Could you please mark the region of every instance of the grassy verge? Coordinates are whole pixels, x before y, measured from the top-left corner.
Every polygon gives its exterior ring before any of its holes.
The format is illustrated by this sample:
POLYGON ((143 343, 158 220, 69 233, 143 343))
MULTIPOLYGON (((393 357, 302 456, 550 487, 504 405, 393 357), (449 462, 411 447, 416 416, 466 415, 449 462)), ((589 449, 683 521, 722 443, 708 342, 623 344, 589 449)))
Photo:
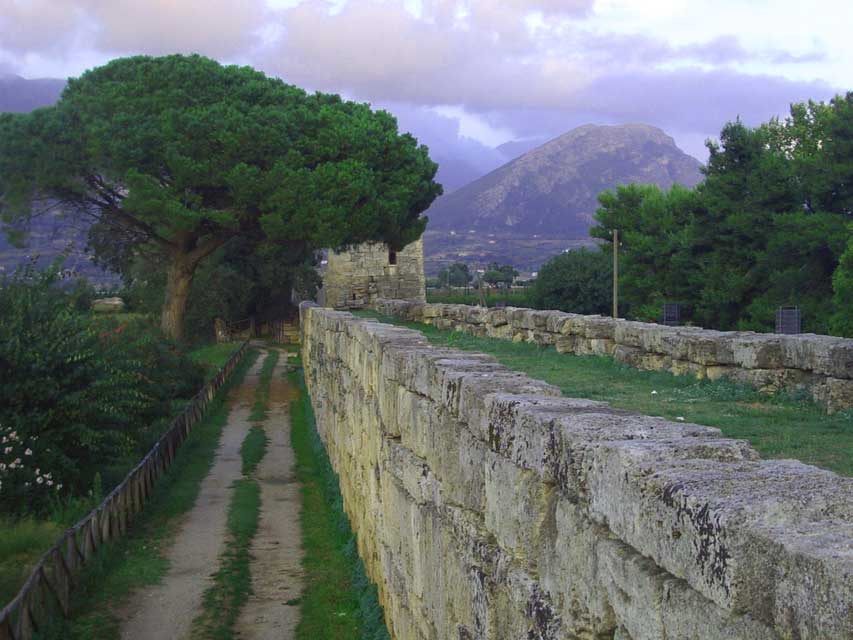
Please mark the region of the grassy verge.
MULTIPOLYGON (((268 439, 264 430, 260 425, 253 425, 241 445, 242 472, 245 477, 235 482, 228 513, 226 550, 219 560, 219 567, 213 576, 213 583, 204 594, 201 614, 193 621, 191 637, 200 640, 228 640, 233 637, 233 630, 242 608, 252 593, 251 580, 251 543, 259 524, 261 504, 260 486, 251 476, 266 453, 268 439)), ((260 373, 250 420, 261 421, 266 420, 269 401, 269 391, 273 372, 279 357, 278 350, 271 350, 265 358, 260 373)))
POLYGON ((164 552, 176 532, 182 517, 194 505, 203 479, 209 472, 228 413, 226 401, 229 390, 239 384, 257 357, 257 352, 250 350, 212 404, 205 419, 195 427, 179 450, 172 466, 158 483, 150 500, 125 537, 101 548, 80 577, 80 584, 72 598, 72 619, 58 620, 54 624, 36 637, 53 640, 114 640, 120 637, 120 620, 115 613, 132 591, 159 582, 169 568, 164 552))
MULTIPOLYGON (((27 518, 20 520, 0 518, 0 608, 14 597, 24 583, 32 568, 64 530, 75 523, 99 503, 103 496, 99 487, 94 487, 90 496, 70 498, 62 504, 57 504, 49 516, 41 518, 27 518)), ((208 379, 223 366, 238 344, 206 346, 191 353, 191 357, 213 372, 208 379)), ((114 468, 102 470, 108 482, 112 482, 111 477, 122 478, 137 461, 138 456, 117 460, 114 468)), ((182 410, 187 400, 175 402, 176 411, 182 410)), ((159 432, 152 432, 152 440, 160 436, 159 432)))
POLYGON ((28 518, 15 521, 0 518, 0 608, 13 599, 27 578, 32 568, 44 552, 49 549, 65 528, 58 522, 51 520, 40 520, 28 518))
POLYGON ((240 344, 236 342, 231 342, 227 343, 223 343, 204 345, 189 352, 190 358, 204 367, 205 371, 205 378, 209 381, 223 367, 240 344))
POLYGON ((300 395, 291 405, 291 441, 295 452, 297 476, 302 488, 301 528, 304 552, 305 588, 300 602, 301 618, 296 631, 296 640, 386 640, 388 636, 375 586, 369 582, 357 552, 356 540, 342 507, 342 500, 337 479, 315 427, 313 413, 301 371, 292 371, 287 376, 300 390, 300 395))
POLYGON ((420 330, 432 344, 491 354, 508 367, 558 386, 566 396, 608 401, 612 406, 671 419, 682 418, 687 421, 720 428, 726 436, 748 440, 764 457, 793 458, 849 476, 853 475, 853 412, 847 411, 830 416, 809 399, 791 394, 765 395, 750 388, 725 381, 698 381, 688 376, 675 376, 669 373, 640 371, 606 357, 560 355, 553 348, 488 338, 477 338, 464 333, 439 330, 429 325, 402 322, 367 312, 360 314, 420 330))

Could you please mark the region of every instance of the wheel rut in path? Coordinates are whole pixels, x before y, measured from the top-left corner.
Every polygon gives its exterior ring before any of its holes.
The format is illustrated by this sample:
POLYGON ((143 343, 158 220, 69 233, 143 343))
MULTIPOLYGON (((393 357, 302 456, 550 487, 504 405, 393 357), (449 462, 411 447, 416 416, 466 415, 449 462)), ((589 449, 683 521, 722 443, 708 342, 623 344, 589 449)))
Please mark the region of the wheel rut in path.
POLYGON ((233 390, 229 399, 229 415, 210 472, 202 482, 196 503, 186 516, 172 544, 166 554, 169 561, 169 571, 161 583, 135 592, 124 610, 121 636, 123 640, 183 640, 187 637, 193 620, 200 611, 203 593, 211 583, 211 575, 216 571, 227 533, 227 514, 233 490, 231 486, 234 481, 242 477, 240 447, 250 428, 249 416, 259 373, 265 355, 263 352, 239 387, 233 390))
POLYGON ((235 638, 242 640, 288 640, 293 638, 299 619, 299 600, 303 587, 303 580, 300 511, 301 507, 301 493, 295 472, 295 455, 291 445, 289 404, 298 396, 298 391, 284 376, 287 369, 287 354, 283 351, 272 377, 269 393, 268 417, 263 426, 268 439, 267 450, 254 475, 261 490, 261 511, 258 531, 252 541, 251 556, 252 594, 241 612, 235 631, 235 638))

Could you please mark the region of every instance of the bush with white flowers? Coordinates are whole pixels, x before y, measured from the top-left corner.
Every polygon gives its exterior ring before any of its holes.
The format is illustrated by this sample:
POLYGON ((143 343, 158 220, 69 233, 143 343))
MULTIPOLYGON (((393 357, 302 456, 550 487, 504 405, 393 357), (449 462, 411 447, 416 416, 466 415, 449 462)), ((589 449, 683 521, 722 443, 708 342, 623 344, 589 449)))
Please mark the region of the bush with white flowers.
POLYGON ((57 287, 54 274, 25 271, 0 280, 0 396, 0 423, 5 431, 0 437, 0 513, 22 514, 46 511, 57 495, 83 496, 91 489, 96 473, 104 477, 110 486, 118 481, 162 432, 175 410, 174 404, 190 397, 203 383, 201 370, 173 343, 166 339, 147 321, 106 320, 78 311, 68 293, 57 287))
POLYGON ((18 511, 14 507, 21 504, 32 505, 49 503, 53 496, 58 496, 62 490, 64 485, 45 464, 47 456, 39 456, 38 436, 22 434, 17 430, 0 425, 0 507, 5 511, 18 511))

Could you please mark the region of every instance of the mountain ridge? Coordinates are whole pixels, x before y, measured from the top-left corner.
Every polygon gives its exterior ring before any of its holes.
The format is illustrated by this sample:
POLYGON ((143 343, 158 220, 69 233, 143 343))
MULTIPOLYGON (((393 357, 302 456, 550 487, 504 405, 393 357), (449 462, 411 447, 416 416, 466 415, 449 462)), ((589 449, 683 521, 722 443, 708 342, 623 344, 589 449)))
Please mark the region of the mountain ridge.
POLYGON ((476 180, 438 199, 426 213, 429 218, 425 247, 429 272, 455 260, 482 262, 496 261, 512 263, 520 269, 534 270, 559 249, 591 243, 588 232, 598 206, 597 197, 603 191, 631 183, 653 184, 666 189, 677 183, 693 188, 702 178, 700 162, 677 147, 673 138, 657 127, 640 123, 621 125, 584 125, 571 130, 533 149, 476 180))

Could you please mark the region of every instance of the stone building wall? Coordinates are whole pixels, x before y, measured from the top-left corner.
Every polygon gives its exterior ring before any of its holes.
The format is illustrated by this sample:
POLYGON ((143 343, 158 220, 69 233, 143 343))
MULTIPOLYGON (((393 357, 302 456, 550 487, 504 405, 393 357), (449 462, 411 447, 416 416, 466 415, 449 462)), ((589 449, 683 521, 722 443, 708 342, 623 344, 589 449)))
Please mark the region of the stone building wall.
POLYGON ((373 307, 386 314, 481 336, 555 346, 558 352, 579 355, 607 355, 632 366, 647 370, 666 370, 678 375, 689 374, 701 379, 717 379, 725 377, 770 393, 783 389, 793 390, 804 389, 831 412, 853 407, 853 340, 812 334, 791 335, 716 331, 693 327, 677 327, 561 312, 519 308, 489 309, 473 306, 441 304, 413 304, 405 301, 377 300, 373 307))
POLYGON ((330 252, 323 280, 324 305, 335 309, 358 308, 367 306, 377 298, 389 298, 425 302, 425 286, 423 244, 421 239, 396 252, 390 251, 386 245, 381 243, 365 243, 345 252, 330 252))
POLYGON ((304 367, 319 430, 339 479, 344 500, 368 574, 377 584, 389 631, 395 640, 499 640, 504 639, 677 640, 822 640, 853 637, 853 480, 794 461, 762 460, 746 442, 723 438, 717 429, 638 415, 597 402, 562 397, 556 388, 507 369, 488 356, 431 346, 419 332, 305 304, 301 307, 304 367))

